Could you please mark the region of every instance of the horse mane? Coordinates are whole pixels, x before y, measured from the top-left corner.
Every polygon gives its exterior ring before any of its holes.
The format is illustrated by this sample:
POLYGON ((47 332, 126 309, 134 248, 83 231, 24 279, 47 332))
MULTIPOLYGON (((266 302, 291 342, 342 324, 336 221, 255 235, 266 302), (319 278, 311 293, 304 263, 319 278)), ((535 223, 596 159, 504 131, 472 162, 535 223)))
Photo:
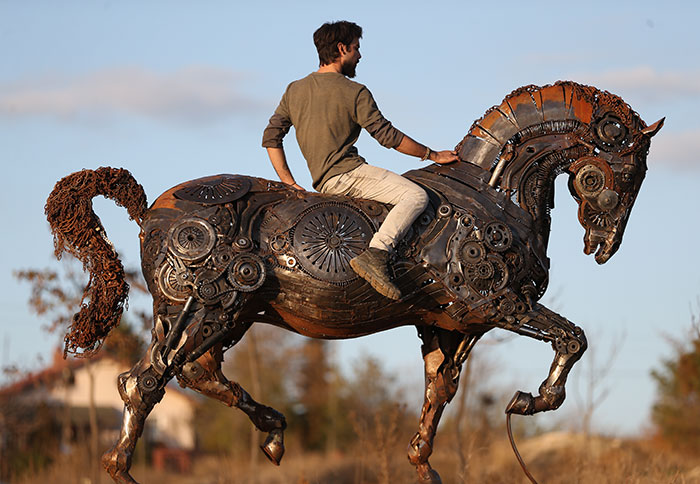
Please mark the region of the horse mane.
POLYGON ((91 274, 83 293, 80 311, 76 313, 64 339, 64 358, 68 352, 80 356, 90 356, 98 351, 110 330, 118 325, 127 300, 129 287, 126 281, 124 269, 116 251, 107 237, 103 227, 92 206, 92 198, 101 195, 126 208, 131 218, 140 224, 147 209, 145 192, 127 170, 104 167, 95 170, 83 170, 67 176, 57 182, 46 203, 45 212, 53 234, 55 255, 59 259, 65 250, 83 263, 83 268, 91 274))
POLYGON ((467 134, 455 148, 461 160, 469 162, 490 171, 497 162, 500 154, 506 144, 519 134, 532 130, 546 123, 553 129, 572 131, 578 127, 588 131, 591 122, 607 112, 612 112, 634 133, 647 126, 639 115, 618 96, 596 88, 571 81, 559 81, 552 85, 541 86, 529 85, 518 88, 507 95, 500 105, 494 106, 487 110, 484 115, 472 124, 467 134))

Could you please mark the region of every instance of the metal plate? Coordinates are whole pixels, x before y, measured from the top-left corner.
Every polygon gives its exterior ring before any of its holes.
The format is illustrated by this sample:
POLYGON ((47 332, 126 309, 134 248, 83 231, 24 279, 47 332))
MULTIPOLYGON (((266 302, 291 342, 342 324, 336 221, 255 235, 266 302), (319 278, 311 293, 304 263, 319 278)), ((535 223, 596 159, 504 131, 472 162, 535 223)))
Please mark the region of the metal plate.
POLYGON ((213 204, 228 203, 239 199, 245 195, 249 190, 251 186, 251 182, 248 178, 240 176, 224 175, 196 180, 191 181, 174 193, 174 197, 184 200, 191 201, 203 204, 213 204))
POLYGON ((170 248, 175 255, 185 261, 194 262, 204 259, 209 254, 216 244, 217 238, 214 228, 206 221, 201 218, 194 218, 185 219, 173 226, 170 230, 168 235, 170 248))
POLYGON ((292 245, 299 264, 303 270, 319 280, 336 283, 347 283, 357 278, 348 261, 364 251, 373 235, 373 228, 369 220, 358 210, 350 205, 338 203, 326 203, 317 205, 306 211, 294 228, 292 245))
POLYGON ((192 291, 190 286, 183 284, 179 278, 177 272, 167 260, 160 268, 157 275, 157 283, 162 293, 171 300, 177 302, 185 302, 190 295, 192 291))

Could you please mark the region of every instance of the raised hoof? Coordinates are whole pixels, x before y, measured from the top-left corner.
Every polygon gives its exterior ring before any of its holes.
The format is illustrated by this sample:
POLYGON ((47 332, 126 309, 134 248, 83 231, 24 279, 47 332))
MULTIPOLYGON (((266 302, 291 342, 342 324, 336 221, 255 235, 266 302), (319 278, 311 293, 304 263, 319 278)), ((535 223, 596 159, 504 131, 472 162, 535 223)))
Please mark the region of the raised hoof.
POLYGON ((418 484, 442 484, 442 481, 437 471, 430 469, 424 474, 419 473, 418 484))
POLYGON ((275 429, 269 433, 264 443, 260 447, 268 459, 275 465, 279 466, 285 451, 284 447, 282 430, 275 429))
POLYGON ((505 410, 506 414, 532 415, 535 411, 535 398, 529 393, 517 391, 505 410))

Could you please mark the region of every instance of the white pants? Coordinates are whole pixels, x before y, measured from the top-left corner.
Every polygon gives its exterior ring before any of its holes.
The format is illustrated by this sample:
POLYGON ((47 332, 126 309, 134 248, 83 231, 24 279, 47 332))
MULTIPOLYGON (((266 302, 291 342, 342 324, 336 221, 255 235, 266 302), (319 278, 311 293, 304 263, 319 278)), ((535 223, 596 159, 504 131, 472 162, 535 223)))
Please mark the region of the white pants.
POLYGON ((363 198, 393 205, 385 220, 371 240, 369 246, 383 250, 390 251, 394 249, 397 244, 414 221, 427 207, 429 199, 427 193, 420 187, 406 178, 385 169, 365 164, 363 164, 349 172, 335 176, 327 180, 319 190, 323 193, 348 196, 356 198, 363 198))

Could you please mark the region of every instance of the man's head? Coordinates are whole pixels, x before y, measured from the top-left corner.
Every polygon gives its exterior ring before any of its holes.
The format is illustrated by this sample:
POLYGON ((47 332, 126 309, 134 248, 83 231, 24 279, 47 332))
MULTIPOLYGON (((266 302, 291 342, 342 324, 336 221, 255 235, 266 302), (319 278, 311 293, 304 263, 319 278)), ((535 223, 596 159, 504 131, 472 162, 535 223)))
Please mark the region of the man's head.
POLYGON ((343 21, 325 23, 314 32, 313 39, 318 52, 320 64, 322 66, 332 64, 337 61, 341 62, 341 72, 348 77, 355 77, 355 68, 360 58, 359 47, 359 40, 362 36, 362 28, 353 22, 343 21))

